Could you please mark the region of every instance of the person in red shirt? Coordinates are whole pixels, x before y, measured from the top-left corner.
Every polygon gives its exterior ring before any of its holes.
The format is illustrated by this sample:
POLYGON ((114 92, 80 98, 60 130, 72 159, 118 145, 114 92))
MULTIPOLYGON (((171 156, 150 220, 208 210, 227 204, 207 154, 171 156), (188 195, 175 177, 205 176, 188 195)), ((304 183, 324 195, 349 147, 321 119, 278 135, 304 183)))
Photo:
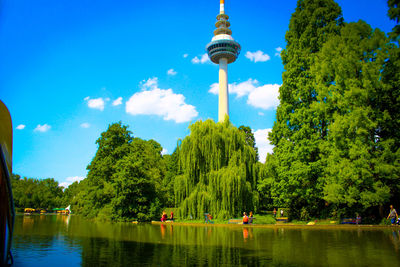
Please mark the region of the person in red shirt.
POLYGON ((165 211, 163 211, 161 219, 161 222, 165 222, 167 219, 167 215, 165 211))
POLYGON ((248 224, 249 220, 248 216, 247 215, 245 211, 243 214, 243 224, 248 224))

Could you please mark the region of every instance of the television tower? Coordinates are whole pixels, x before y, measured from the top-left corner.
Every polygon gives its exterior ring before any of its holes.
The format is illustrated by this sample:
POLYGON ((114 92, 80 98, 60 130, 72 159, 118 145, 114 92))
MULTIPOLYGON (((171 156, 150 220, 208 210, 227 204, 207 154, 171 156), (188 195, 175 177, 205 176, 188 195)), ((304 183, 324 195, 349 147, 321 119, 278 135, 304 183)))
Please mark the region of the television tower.
POLYGON ((225 114, 229 116, 228 88, 227 65, 235 61, 240 53, 241 47, 231 36, 232 32, 229 28, 230 24, 228 20, 229 16, 225 14, 224 7, 224 0, 220 0, 220 12, 217 16, 217 21, 215 24, 216 28, 214 31, 214 36, 211 41, 206 47, 207 52, 209 57, 212 62, 219 65, 219 96, 218 119, 219 122, 223 122, 225 118, 225 114))

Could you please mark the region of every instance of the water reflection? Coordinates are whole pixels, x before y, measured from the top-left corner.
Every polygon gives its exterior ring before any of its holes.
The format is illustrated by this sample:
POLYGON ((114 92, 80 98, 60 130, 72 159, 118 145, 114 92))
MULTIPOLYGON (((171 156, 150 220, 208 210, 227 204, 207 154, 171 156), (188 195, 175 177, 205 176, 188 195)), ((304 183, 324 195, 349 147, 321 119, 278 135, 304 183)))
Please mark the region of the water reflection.
POLYGON ((396 251, 397 252, 398 252, 400 245, 400 230, 392 230, 392 236, 391 234, 390 238, 393 244, 396 251))
POLYGON ((129 266, 142 264, 159 266, 218 265, 248 265, 261 266, 266 265, 319 266, 323 265, 344 266, 375 265, 379 266, 400 265, 400 257, 398 251, 400 247, 400 229, 369 230, 365 228, 336 229, 331 230, 312 228, 257 228, 250 226, 212 226, 208 225, 184 226, 169 224, 160 225, 119 223, 96 223, 86 221, 76 216, 54 215, 38 215, 36 216, 17 216, 14 237, 14 250, 15 266, 48 266, 50 261, 52 266, 71 266, 75 265, 90 266, 129 266))

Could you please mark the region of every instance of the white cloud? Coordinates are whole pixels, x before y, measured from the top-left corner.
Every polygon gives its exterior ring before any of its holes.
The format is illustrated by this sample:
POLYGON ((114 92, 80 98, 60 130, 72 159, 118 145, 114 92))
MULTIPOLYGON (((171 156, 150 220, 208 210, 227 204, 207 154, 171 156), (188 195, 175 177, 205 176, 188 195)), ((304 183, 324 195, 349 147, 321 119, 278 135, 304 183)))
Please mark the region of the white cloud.
POLYGON ((122 99, 124 98, 121 97, 119 97, 113 101, 112 104, 113 106, 117 106, 122 104, 122 99))
POLYGON ((251 61, 258 62, 264 62, 270 60, 270 56, 267 54, 266 54, 260 50, 259 50, 255 52, 246 51, 245 57, 251 60, 251 61))
POLYGON ((262 112, 258 112, 258 115, 263 116, 264 116, 264 113, 262 112))
POLYGON ((90 126, 90 124, 86 122, 84 124, 83 122, 80 126, 83 128, 89 128, 90 126))
POLYGON ((84 177, 77 176, 73 177, 69 177, 65 178, 65 181, 60 183, 59 182, 59 187, 63 187, 66 188, 70 185, 76 181, 80 182, 81 181, 86 178, 84 177))
POLYGON ((279 56, 280 58, 280 54, 282 50, 282 48, 280 47, 275 48, 276 51, 275 56, 279 56))
POLYGON ((17 126, 16 129, 19 130, 23 130, 26 126, 23 124, 21 124, 17 126))
POLYGON ((167 73, 169 75, 173 76, 177 74, 177 72, 173 69, 172 68, 168 70, 167 73))
POLYGON ((103 98, 90 99, 90 97, 86 97, 84 100, 88 102, 88 107, 93 109, 97 109, 103 111, 104 109, 104 103, 105 105, 103 98))
POLYGON ((268 137, 268 133, 271 132, 272 129, 260 129, 254 132, 253 131, 255 139, 257 148, 258 146, 259 157, 259 161, 263 163, 264 163, 266 159, 267 153, 272 154, 273 152, 273 148, 274 146, 269 143, 268 137))
POLYGON ((141 89, 143 90, 150 89, 154 89, 158 87, 158 78, 156 77, 152 78, 149 78, 147 81, 143 80, 140 84, 141 89))
MULTIPOLYGON (((236 97, 239 98, 247 95, 248 97, 247 102, 248 104, 257 108, 266 109, 276 108, 279 104, 279 100, 278 98, 280 85, 276 84, 268 84, 260 86, 258 81, 250 78, 246 81, 241 83, 235 83, 229 84, 229 94, 236 94, 236 97)), ((218 83, 214 83, 210 85, 209 92, 217 95, 219 92, 219 87, 218 83)))
POLYGON ((249 94, 256 89, 258 82, 257 80, 253 79, 250 78, 250 79, 244 82, 240 83, 239 84, 235 83, 229 85, 229 90, 232 94, 236 94, 238 98, 242 97, 249 94))
POLYGON ((164 155, 168 153, 168 150, 164 148, 163 148, 161 152, 162 155, 164 155))
POLYGON ((183 56, 185 58, 187 58, 189 56, 186 52, 183 56))
POLYGON ((103 99, 108 102, 109 100, 110 102, 110 98, 106 97, 108 98, 103 99))
POLYGON ((47 124, 42 125, 38 124, 36 128, 33 130, 36 132, 46 132, 51 129, 51 126, 47 124))
POLYGON ((191 60, 192 63, 195 64, 203 64, 209 62, 210 62, 209 58, 207 53, 206 53, 202 55, 201 54, 200 58, 196 56, 196 57, 191 60))
MULTIPOLYGON (((236 94, 236 97, 240 98, 254 91, 258 83, 258 81, 250 78, 250 79, 244 82, 240 83, 236 83, 229 84, 229 93, 232 94, 236 94)), ((213 94, 219 94, 219 85, 218 83, 214 83, 210 85, 210 87, 209 92, 213 94)))
POLYGON ((218 83, 214 83, 210 85, 210 88, 208 92, 212 93, 213 94, 218 95, 219 93, 219 85, 218 83))
POLYGON ((279 98, 278 100, 279 93, 279 89, 280 85, 276 84, 267 84, 256 88, 249 94, 247 102, 248 104, 257 108, 266 109, 264 110, 276 108, 279 104, 279 98))
POLYGON ((149 79, 145 82, 141 84, 142 91, 134 94, 130 98, 126 103, 126 112, 132 115, 155 115, 162 116, 164 120, 172 120, 178 123, 188 122, 197 116, 198 114, 194 106, 185 103, 185 97, 181 94, 177 94, 173 93, 172 89, 162 89, 158 88, 158 79, 156 78, 149 79))

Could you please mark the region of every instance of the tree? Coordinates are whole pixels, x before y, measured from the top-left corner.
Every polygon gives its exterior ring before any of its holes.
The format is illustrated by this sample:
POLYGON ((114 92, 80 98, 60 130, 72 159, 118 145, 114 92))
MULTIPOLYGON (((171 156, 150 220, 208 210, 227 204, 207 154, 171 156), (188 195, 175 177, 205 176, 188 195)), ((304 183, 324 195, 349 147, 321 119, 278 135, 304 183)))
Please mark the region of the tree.
POLYGON ((241 125, 238 129, 246 134, 246 140, 247 144, 251 146, 255 150, 256 154, 256 157, 257 161, 259 160, 258 149, 256 146, 256 142, 255 140, 254 133, 253 133, 251 128, 247 126, 241 125))
POLYGON ((153 140, 146 141, 139 138, 133 138, 127 128, 119 122, 111 125, 107 129, 96 142, 99 146, 94 158, 88 167, 89 172, 85 183, 83 193, 78 193, 77 210, 87 217, 94 217, 101 220, 109 220, 124 221, 136 219, 140 221, 147 221, 158 217, 165 200, 164 194, 166 189, 162 186, 166 170, 166 166, 161 154, 162 148, 160 144, 153 140))
POLYGON ((388 201, 390 196, 389 181, 394 177, 399 177, 390 168, 391 163, 381 156, 393 152, 382 138, 382 110, 376 107, 381 105, 386 93, 385 85, 382 81, 382 74, 384 65, 388 58, 388 40, 383 32, 379 30, 372 30, 370 26, 364 22, 346 24, 341 30, 340 35, 334 37, 325 43, 312 70, 316 73, 316 85, 318 92, 316 107, 324 111, 329 122, 328 135, 325 144, 320 145, 323 157, 327 159, 327 167, 324 175, 325 183, 323 188, 324 198, 329 204, 334 204, 331 208, 335 213, 345 213, 349 215, 364 211, 368 208, 381 205, 388 201))
POLYGON ((270 180, 271 196, 275 205, 289 207, 295 217, 299 215, 301 208, 305 207, 310 214, 315 215, 319 213, 324 204, 322 197, 323 178, 323 171, 326 164, 320 153, 320 145, 326 138, 328 127, 324 112, 313 107, 317 101, 318 92, 315 87, 315 75, 311 70, 317 55, 326 41, 339 33, 343 23, 340 7, 332 0, 298 0, 296 11, 292 15, 286 37, 287 46, 281 53, 285 71, 282 76, 283 83, 279 90, 280 104, 277 109, 277 118, 269 137, 271 143, 275 146, 273 157, 277 158, 266 162, 271 165, 269 174, 274 174, 274 177, 263 177, 270 180))
POLYGON ((167 207, 174 207, 174 185, 175 177, 181 174, 178 170, 178 157, 177 150, 176 150, 170 155, 163 155, 163 158, 165 162, 166 166, 166 172, 165 177, 163 181, 163 188, 165 188, 165 203, 167 207))
POLYGON ((87 166, 88 172, 87 178, 88 182, 83 202, 87 203, 81 207, 83 207, 82 211, 85 216, 92 217, 96 217, 102 209, 109 210, 108 205, 114 196, 113 180, 113 176, 116 171, 116 163, 129 153, 129 145, 132 141, 131 132, 126 129, 129 127, 122 125, 120 122, 111 124, 105 132, 101 133, 101 137, 96 140, 96 144, 98 144, 98 149, 95 156, 89 165, 87 166))
POLYGON ((24 177, 22 180, 20 175, 13 174, 11 180, 13 191, 14 204, 16 208, 21 208, 50 209, 57 207, 62 204, 62 198, 63 192, 57 181, 52 178, 42 179, 36 179, 24 177))
POLYGON ((223 123, 216 123, 211 120, 199 121, 189 126, 191 132, 177 148, 178 160, 178 170, 181 174, 175 177, 174 185, 175 199, 175 205, 180 208, 182 218, 191 215, 195 218, 203 218, 203 213, 208 212, 217 218, 225 218, 240 215, 242 211, 256 210, 258 206, 258 194, 255 189, 257 178, 255 169, 256 159, 256 154, 252 146, 247 143, 245 133, 237 129, 227 120, 223 123))
POLYGON ((392 33, 389 35, 391 36, 393 40, 397 40, 397 42, 399 41, 398 38, 400 34, 400 27, 399 23, 400 17, 400 1, 398 0, 388 0, 388 8, 389 6, 388 14, 389 18, 396 21, 397 25, 393 28, 392 33))
POLYGON ((382 82, 386 85, 382 87, 382 91, 377 94, 374 108, 380 111, 377 117, 379 123, 378 134, 381 145, 385 147, 380 155, 380 160, 385 163, 383 170, 388 170, 387 174, 391 193, 390 202, 398 206, 400 203, 398 196, 400 195, 400 179, 399 175, 400 171, 400 133, 396 129, 400 129, 400 71, 399 73, 400 65, 400 27, 399 23, 400 17, 400 0, 388 0, 389 11, 388 12, 389 17, 396 22, 396 24, 389 35, 393 42, 390 43, 388 51, 389 55, 385 62, 382 74, 382 82))
POLYGON ((131 144, 129 154, 120 160, 116 166, 116 172, 113 176, 113 187, 116 193, 110 204, 113 210, 113 218, 118 219, 137 219, 140 221, 147 221, 159 216, 163 203, 162 198, 164 190, 162 187, 162 181, 165 175, 165 164, 160 153, 162 149, 161 146, 153 140, 147 141, 137 138, 135 138, 131 144), (161 149, 157 149, 159 146, 161 149))

